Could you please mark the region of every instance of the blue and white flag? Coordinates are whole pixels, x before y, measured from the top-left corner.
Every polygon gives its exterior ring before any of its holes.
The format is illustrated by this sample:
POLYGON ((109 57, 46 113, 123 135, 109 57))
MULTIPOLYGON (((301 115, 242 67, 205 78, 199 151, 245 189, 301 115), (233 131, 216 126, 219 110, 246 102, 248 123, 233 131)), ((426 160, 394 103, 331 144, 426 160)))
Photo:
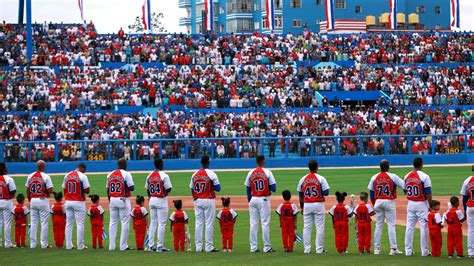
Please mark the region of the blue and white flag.
POLYGON ((144 242, 146 248, 147 247, 149 246, 149 236, 148 231, 145 237, 145 238, 144 242))
POLYGON ((275 15, 274 8, 274 4, 273 0, 266 0, 266 20, 267 28, 271 30, 274 30, 275 26, 275 18, 274 13, 275 15))
POLYGON ((388 20, 389 28, 394 30, 397 29, 397 0, 389 0, 390 10, 388 20))
POLYGON ((104 240, 108 238, 108 236, 105 230, 103 230, 102 237, 103 241, 104 240))
POLYGON ((297 243, 301 243, 303 240, 301 236, 301 234, 300 236, 296 230, 295 231, 295 237, 294 242, 297 243))
POLYGON ((334 15, 333 0, 326 0, 325 5, 326 23, 327 23, 326 28, 328 31, 333 30, 334 30, 335 26, 334 25, 334 15))
POLYGON ((214 9, 214 5, 213 0, 204 0, 204 9, 205 13, 204 18, 204 29, 208 31, 213 31, 213 20, 214 14, 213 16, 214 9))
POLYGON ((450 0, 451 2, 451 29, 459 29, 460 27, 460 11, 459 0, 450 0))

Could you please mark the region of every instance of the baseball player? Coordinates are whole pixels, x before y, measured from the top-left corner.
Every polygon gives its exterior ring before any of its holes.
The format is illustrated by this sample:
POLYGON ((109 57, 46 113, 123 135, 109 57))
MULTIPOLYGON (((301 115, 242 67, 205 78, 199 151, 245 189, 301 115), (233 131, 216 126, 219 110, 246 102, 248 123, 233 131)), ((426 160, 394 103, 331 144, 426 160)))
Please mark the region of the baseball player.
POLYGON ((7 176, 7 167, 5 163, 1 161, 0 166, 0 248, 2 245, 1 241, 2 233, 2 227, 4 230, 5 247, 8 248, 13 247, 11 240, 11 233, 12 213, 13 205, 12 200, 15 196, 16 191, 16 187, 14 181, 11 177, 7 176))
POLYGON ((217 175, 212 171, 208 169, 210 162, 210 157, 206 155, 201 158, 202 168, 195 172, 192 176, 190 183, 190 187, 194 200, 195 222, 195 243, 197 252, 202 252, 203 248, 202 239, 202 233, 204 224, 206 225, 205 236, 205 252, 216 252, 220 251, 213 246, 214 221, 215 213, 215 191, 219 192, 221 188, 217 175))
POLYGON ((66 231, 65 235, 66 245, 66 249, 73 249, 72 238, 72 234, 75 220, 77 228, 77 249, 80 250, 84 249, 84 228, 86 216, 85 194, 90 193, 90 187, 88 177, 84 174, 86 171, 86 166, 82 163, 78 165, 77 169, 65 175, 62 185, 65 197, 66 219, 66 231))
POLYGON ((422 171, 423 167, 423 161, 420 157, 414 159, 413 166, 414 166, 414 170, 407 174, 404 179, 405 183, 405 191, 408 199, 407 212, 407 219, 405 239, 405 252, 406 256, 411 256, 413 253, 412 249, 414 232, 417 221, 420 225, 420 238, 421 256, 427 256, 430 254, 428 248, 428 240, 429 234, 427 221, 426 219, 428 215, 432 198, 431 189, 431 180, 429 176, 422 171))
POLYGON ((149 198, 150 217, 149 236, 149 251, 167 252, 169 249, 164 247, 164 236, 166 228, 166 222, 168 218, 168 203, 167 196, 171 191, 172 187, 169 176, 163 171, 164 164, 162 159, 158 158, 154 159, 155 170, 150 173, 146 179, 145 187, 149 198), (157 229, 158 226, 158 232, 157 237, 158 239, 157 246, 155 249, 155 236, 157 229))
POLYGON ((118 169, 108 173, 106 185, 107 193, 109 200, 110 219, 109 230, 110 237, 109 242, 109 250, 115 250, 115 242, 119 219, 121 222, 120 250, 133 250, 128 245, 128 238, 131 207, 130 198, 130 192, 134 190, 134 184, 132 175, 126 171, 127 165, 127 161, 122 158, 118 160, 118 169))
POLYGON ((390 167, 388 160, 381 160, 380 167, 381 171, 372 177, 367 188, 370 190, 370 197, 376 213, 376 225, 374 235, 374 255, 380 255, 380 246, 382 233, 384 222, 387 223, 389 235, 389 240, 391 248, 390 255, 399 255, 404 254, 397 249, 396 230, 395 224, 396 222, 396 213, 395 200, 397 196, 396 191, 397 186, 403 188, 404 188, 405 184, 403 180, 395 174, 388 172, 390 167))
MULTIPOLYGON (((463 202, 464 210, 466 215, 468 231, 467 237, 468 247, 468 255, 470 258, 474 258, 474 175, 467 178, 463 184, 460 193, 463 197, 463 202)), ((474 166, 473 164, 472 169, 474 173, 474 166)))
POLYGON ((271 192, 276 192, 276 182, 274 177, 270 170, 264 168, 265 164, 265 157, 259 154, 256 158, 257 168, 250 171, 247 176, 244 184, 247 190, 247 195, 249 203, 250 221, 250 252, 259 252, 257 245, 258 245, 258 241, 257 237, 258 233, 258 224, 260 219, 263 233, 264 251, 266 253, 276 252, 271 246, 270 239, 270 232, 271 210, 270 198, 271 192))
POLYGON ((28 176, 25 184, 28 198, 30 202, 31 223, 30 232, 30 248, 36 248, 37 244, 37 233, 38 223, 41 223, 41 230, 40 239, 41 248, 51 248, 48 244, 48 225, 50 210, 49 201, 50 195, 53 191, 53 185, 50 176, 44 173, 46 169, 46 163, 42 160, 40 160, 36 163, 37 171, 28 176))
POLYGON ((300 208, 301 206, 304 222, 303 231, 304 253, 310 253, 311 249, 311 238, 313 226, 315 226, 317 232, 316 235, 316 253, 325 253, 324 245, 325 215, 324 197, 329 195, 329 186, 325 177, 318 174, 318 163, 315 159, 308 162, 308 166, 310 173, 300 179, 297 189, 299 196, 300 208))

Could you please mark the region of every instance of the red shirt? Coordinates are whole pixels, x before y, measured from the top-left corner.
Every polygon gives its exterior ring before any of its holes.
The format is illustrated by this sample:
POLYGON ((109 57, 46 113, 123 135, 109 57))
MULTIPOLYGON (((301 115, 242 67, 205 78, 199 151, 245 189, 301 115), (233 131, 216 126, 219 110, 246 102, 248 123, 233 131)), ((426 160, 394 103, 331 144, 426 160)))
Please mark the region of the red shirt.
POLYGON ((322 189, 321 184, 317 177, 315 173, 309 173, 305 178, 301 186, 301 192, 303 192, 304 198, 304 203, 323 202, 326 200, 322 194, 322 189))
POLYGON ((376 200, 377 199, 387 199, 391 200, 396 199, 396 189, 395 185, 388 174, 385 172, 381 172, 376 178, 373 183, 374 192, 376 200))
POLYGON ((458 208, 452 208, 448 210, 445 215, 445 221, 446 221, 448 225, 448 229, 451 228, 457 228, 461 229, 462 228, 462 224, 460 218, 459 220, 458 211, 459 211, 458 208))
POLYGON ((215 194, 212 182, 207 173, 204 169, 200 169, 193 175, 192 180, 193 197, 196 198, 207 199, 211 199, 215 198, 215 194))
POLYGON ((65 223, 66 221, 66 214, 64 210, 64 205, 62 202, 58 203, 57 202, 53 204, 51 208, 51 211, 53 222, 58 223, 65 223))
POLYGON ((439 213, 433 210, 430 210, 427 220, 428 220, 428 228, 431 230, 440 230, 442 227, 441 221, 442 223, 441 217, 439 217, 439 224, 436 220, 437 213, 439 216, 439 213))
POLYGON ((73 171, 66 176, 64 182, 64 190, 65 200, 70 201, 85 201, 85 195, 83 189, 83 185, 78 172, 77 171, 73 171))
POLYGON ((135 207, 132 211, 131 216, 133 217, 134 221, 134 226, 135 228, 146 227, 147 225, 147 218, 146 218, 148 214, 145 208, 141 206, 135 206, 135 207))
POLYGON ((217 217, 219 220, 221 228, 223 226, 227 226, 234 225, 235 223, 235 219, 237 215, 231 208, 223 208, 217 217))
POLYGON ((166 190, 163 185, 163 182, 160 175, 158 171, 153 171, 148 178, 147 183, 147 189, 150 193, 151 198, 152 197, 158 197, 162 198, 167 196, 166 190))
POLYGON ((4 176, 2 174, 0 177, 0 199, 3 200, 7 200, 11 199, 10 191, 7 183, 4 176))
POLYGON ((249 181, 251 194, 252 196, 261 197, 272 195, 271 194, 269 187, 269 182, 268 178, 266 174, 263 170, 262 168, 256 168, 252 173, 250 177, 249 176, 249 181))
POLYGON ((49 198, 50 196, 48 191, 46 187, 46 185, 40 172, 36 172, 31 178, 28 184, 27 188, 30 193, 30 197, 33 198, 49 198))
MULTIPOLYGON (((367 204, 365 203, 359 203, 354 210, 354 212, 357 218, 357 221, 358 225, 369 224, 370 224, 372 220, 371 217, 371 212, 370 212, 367 204)), ((373 209, 372 212, 373 214, 373 209)))
POLYGON ((334 223, 348 223, 348 211, 345 204, 337 204, 331 209, 330 213, 333 217, 333 219, 334 223), (331 212, 332 210, 332 214, 331 212))
POLYGON ((173 225, 173 229, 180 228, 184 228, 185 224, 189 223, 188 222, 188 219, 186 214, 185 214, 183 210, 177 210, 173 212, 170 218, 170 221, 171 219, 173 225))
POLYGON ((405 180, 405 189, 407 192, 407 199, 413 201, 425 201, 426 199, 424 194, 424 190, 423 183, 420 178, 417 171, 413 171, 408 174, 408 175, 405 180))
POLYGON ((293 222, 295 218, 295 216, 298 212, 296 208, 295 206, 294 208, 294 203, 284 201, 286 202, 281 203, 281 204, 277 210, 277 212, 282 220, 285 222, 293 222))
POLYGON ((93 205, 89 208, 88 213, 89 217, 90 215, 91 224, 94 225, 103 225, 103 215, 104 211, 102 207, 99 205, 93 205))
POLYGON ((28 224, 27 220, 27 216, 29 212, 27 208, 23 205, 17 204, 19 205, 16 205, 12 212, 13 212, 14 219, 16 227, 17 226, 22 225, 26 225, 28 224))
POLYGON ((128 197, 130 196, 130 192, 126 188, 125 180, 120 170, 116 170, 111 173, 111 174, 108 180, 107 187, 109 192, 109 196, 112 197, 128 197))

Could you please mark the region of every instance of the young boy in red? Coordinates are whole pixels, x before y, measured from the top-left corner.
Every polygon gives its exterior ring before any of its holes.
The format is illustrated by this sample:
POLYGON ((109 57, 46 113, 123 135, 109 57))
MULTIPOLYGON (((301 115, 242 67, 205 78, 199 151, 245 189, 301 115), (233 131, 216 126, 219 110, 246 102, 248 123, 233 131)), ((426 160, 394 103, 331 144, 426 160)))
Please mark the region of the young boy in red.
POLYGON ((332 217, 333 225, 335 232, 335 242, 338 254, 347 253, 348 241, 348 218, 352 216, 352 211, 349 206, 344 204, 345 197, 347 196, 347 192, 340 193, 338 190, 335 194, 337 199, 338 204, 334 205, 330 210, 329 213, 332 217))
POLYGON ((375 215, 374 209, 368 203, 368 193, 364 192, 360 192, 360 199, 361 203, 360 203, 354 208, 353 213, 355 215, 357 222, 358 246, 359 254, 370 254, 371 240, 372 235, 371 222, 371 216, 375 215))
POLYGON ((144 197, 139 195, 136 198, 136 202, 137 206, 133 209, 130 215, 132 216, 134 221, 133 225, 134 231, 135 229, 136 242, 136 246, 137 250, 144 250, 144 243, 146 235, 147 229, 147 217, 148 213, 146 209, 146 208, 143 207, 144 203, 144 197))
POLYGON ((66 217, 65 205, 62 201, 63 197, 62 192, 58 192, 60 193, 54 193, 55 200, 56 202, 51 206, 51 210, 53 226, 54 239, 56 247, 58 248, 62 248, 64 244, 65 233, 66 217))
POLYGON ((238 215, 234 210, 230 208, 230 199, 228 196, 227 198, 221 197, 223 208, 217 215, 216 218, 219 220, 222 237, 223 248, 223 252, 233 252, 233 238, 234 226, 236 219, 238 215))
POLYGON ((277 207, 276 212, 280 218, 280 226, 282 230, 282 235, 283 245, 285 252, 293 252, 294 243, 295 239, 295 232, 297 229, 297 219, 298 209, 296 205, 290 201, 291 199, 291 192, 287 190, 282 191, 282 195, 284 202, 277 207))
POLYGON ((174 201, 173 201, 176 211, 173 212, 170 217, 171 224, 170 226, 173 233, 175 251, 180 252, 184 251, 185 243, 186 230, 185 227, 187 225, 188 221, 188 217, 186 213, 182 210, 182 201, 180 200, 176 200, 174 201))
POLYGON ((14 217, 15 225, 15 236, 16 246, 19 248, 26 248, 26 244, 25 240, 26 236, 26 229, 28 224, 27 219, 29 212, 28 207, 24 206, 25 196, 22 194, 18 194, 16 198, 17 202, 17 204, 13 210, 12 211, 14 217))
POLYGON ((436 200, 432 200, 431 205, 430 211, 427 218, 428 222, 429 233, 431 245, 431 250, 432 248, 431 255, 434 257, 440 257, 441 255, 442 239, 442 235, 441 230, 443 227, 442 223, 443 221, 441 215, 439 214, 440 206, 440 202, 436 200))
POLYGON ((89 208, 87 213, 90 218, 91 224, 92 241, 92 245, 93 249, 97 249, 97 243, 100 250, 101 249, 103 248, 102 236, 103 232, 103 219, 104 209, 99 205, 100 197, 96 194, 94 194, 90 196, 92 202, 92 206, 89 208))
POLYGON ((458 209, 459 205, 459 201, 458 197, 452 196, 450 201, 452 208, 447 211, 444 215, 444 220, 448 225, 448 239, 447 244, 448 254, 449 258, 453 258, 454 254, 454 250, 456 249, 457 258, 461 258, 464 257, 463 250, 463 244, 462 223, 466 220, 461 210, 458 209))

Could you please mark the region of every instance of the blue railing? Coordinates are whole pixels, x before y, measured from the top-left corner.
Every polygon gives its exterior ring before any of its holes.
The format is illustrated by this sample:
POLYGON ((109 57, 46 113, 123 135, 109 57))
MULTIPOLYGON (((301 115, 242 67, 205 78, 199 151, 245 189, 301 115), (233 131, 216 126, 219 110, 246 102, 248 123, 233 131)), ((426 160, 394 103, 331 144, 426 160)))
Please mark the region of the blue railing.
POLYGON ((134 140, 80 140, 8 142, 0 142, 0 161, 13 162, 33 162, 41 159, 51 162, 74 161, 112 161, 122 157, 132 160, 148 160, 158 156, 162 158, 178 160, 199 158, 203 155, 208 155, 213 159, 252 158, 259 154, 272 158, 330 157, 408 155, 463 154, 474 153, 474 142, 469 143, 469 139, 474 138, 474 134, 424 135, 334 136, 280 137, 230 138, 160 139, 134 140))

